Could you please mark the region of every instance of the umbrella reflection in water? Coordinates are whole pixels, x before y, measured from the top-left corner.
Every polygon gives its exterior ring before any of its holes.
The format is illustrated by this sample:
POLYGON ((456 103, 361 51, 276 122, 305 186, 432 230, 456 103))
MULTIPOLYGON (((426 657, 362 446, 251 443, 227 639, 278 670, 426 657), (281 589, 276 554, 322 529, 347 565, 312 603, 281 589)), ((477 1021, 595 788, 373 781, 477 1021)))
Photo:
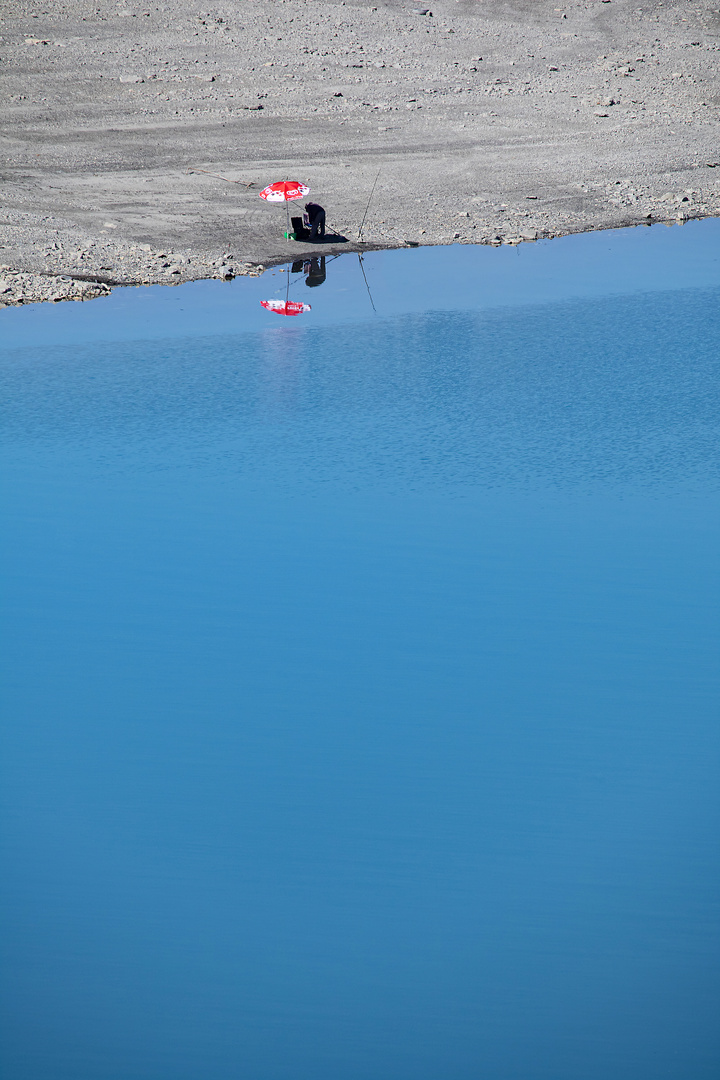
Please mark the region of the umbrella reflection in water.
POLYGON ((311 305, 302 302, 289 300, 290 272, 288 271, 286 275, 286 297, 284 301, 280 299, 275 299, 261 300, 260 303, 266 310, 271 311, 277 314, 288 316, 295 316, 311 311, 311 305))
POLYGON ((260 300, 261 305, 266 309, 275 313, 288 316, 296 316, 311 310, 311 306, 300 302, 285 300, 287 301, 275 300, 260 300))

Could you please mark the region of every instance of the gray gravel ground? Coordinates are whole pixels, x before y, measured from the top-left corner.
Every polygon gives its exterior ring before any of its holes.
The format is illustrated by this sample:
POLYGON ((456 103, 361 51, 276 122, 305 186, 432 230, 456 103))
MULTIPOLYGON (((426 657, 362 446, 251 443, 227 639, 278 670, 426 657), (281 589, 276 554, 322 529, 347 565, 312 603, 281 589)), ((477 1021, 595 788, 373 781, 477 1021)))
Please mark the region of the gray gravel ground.
POLYGON ((314 0, 65 0, 0 0, 2 191, 0 218, 0 304, 97 296, 114 284, 166 282, 255 272, 306 252, 310 245, 284 240, 285 211, 257 198, 264 184, 283 178, 303 179, 327 210, 329 227, 346 241, 326 241, 323 251, 354 250, 368 195, 378 177, 363 234, 367 247, 449 243, 515 243, 535 238, 650 221, 677 221, 720 213, 719 50, 720 8, 690 0, 441 0, 427 8, 409 3, 314 0))

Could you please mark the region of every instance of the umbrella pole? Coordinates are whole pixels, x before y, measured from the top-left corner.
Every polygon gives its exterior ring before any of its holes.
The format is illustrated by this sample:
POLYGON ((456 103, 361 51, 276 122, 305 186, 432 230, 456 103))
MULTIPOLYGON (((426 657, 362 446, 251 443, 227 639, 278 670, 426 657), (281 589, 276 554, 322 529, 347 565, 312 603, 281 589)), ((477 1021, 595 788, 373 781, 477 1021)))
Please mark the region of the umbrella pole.
MULTIPOLYGON (((287 228, 287 232, 289 235, 290 230, 289 206, 287 198, 286 197, 286 208, 287 228)), ((289 240, 289 236, 287 237, 289 240)))

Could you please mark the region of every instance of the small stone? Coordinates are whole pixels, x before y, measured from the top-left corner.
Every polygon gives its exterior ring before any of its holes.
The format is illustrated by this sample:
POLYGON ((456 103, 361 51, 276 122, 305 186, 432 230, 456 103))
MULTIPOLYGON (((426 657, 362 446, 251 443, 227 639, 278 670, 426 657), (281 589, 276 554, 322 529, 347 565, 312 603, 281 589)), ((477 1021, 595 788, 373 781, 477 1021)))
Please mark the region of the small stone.
POLYGON ((119 82, 129 84, 134 84, 143 83, 145 79, 140 76, 134 75, 128 75, 124 76, 120 76, 119 82))

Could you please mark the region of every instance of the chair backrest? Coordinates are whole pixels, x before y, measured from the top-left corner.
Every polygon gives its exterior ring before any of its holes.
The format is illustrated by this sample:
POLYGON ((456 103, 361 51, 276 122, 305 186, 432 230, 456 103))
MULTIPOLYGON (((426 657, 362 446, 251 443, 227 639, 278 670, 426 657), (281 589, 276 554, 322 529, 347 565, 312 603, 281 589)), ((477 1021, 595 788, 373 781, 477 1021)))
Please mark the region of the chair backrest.
POLYGON ((296 239, 302 239, 306 237, 308 231, 303 221, 303 217, 296 216, 291 218, 292 229, 295 235, 296 239))

